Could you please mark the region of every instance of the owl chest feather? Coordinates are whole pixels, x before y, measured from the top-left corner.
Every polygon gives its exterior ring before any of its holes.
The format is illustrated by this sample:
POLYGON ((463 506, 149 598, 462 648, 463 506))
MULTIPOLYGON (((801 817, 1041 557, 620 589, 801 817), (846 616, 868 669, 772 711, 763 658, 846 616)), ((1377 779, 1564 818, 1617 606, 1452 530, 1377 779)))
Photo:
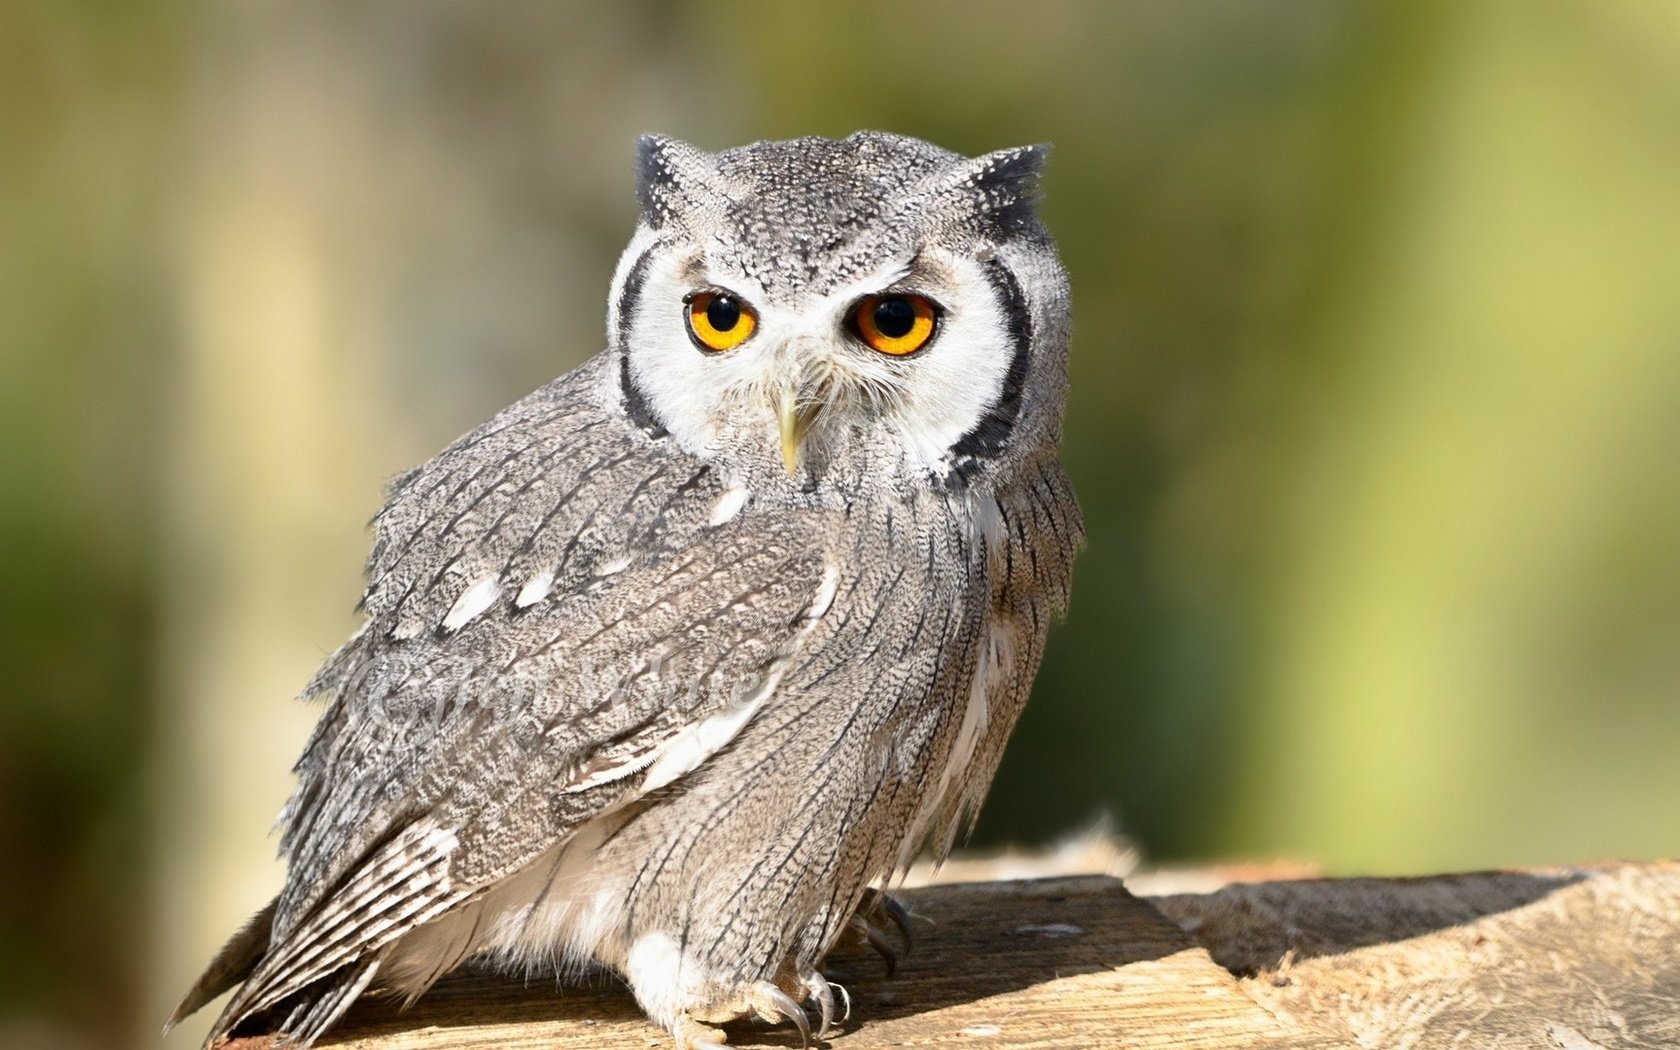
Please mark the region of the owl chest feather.
POLYGON ((1041 477, 1002 492, 966 492, 959 505, 973 561, 972 598, 980 608, 979 625, 961 658, 971 662, 965 688, 950 698, 951 742, 936 776, 931 777, 900 855, 900 866, 906 866, 925 842, 941 860, 979 809, 1008 736, 1018 718, 1042 653, 1048 623, 1065 608, 1068 574, 1081 536, 1076 506, 1063 499, 1066 481, 1053 463, 1041 477))

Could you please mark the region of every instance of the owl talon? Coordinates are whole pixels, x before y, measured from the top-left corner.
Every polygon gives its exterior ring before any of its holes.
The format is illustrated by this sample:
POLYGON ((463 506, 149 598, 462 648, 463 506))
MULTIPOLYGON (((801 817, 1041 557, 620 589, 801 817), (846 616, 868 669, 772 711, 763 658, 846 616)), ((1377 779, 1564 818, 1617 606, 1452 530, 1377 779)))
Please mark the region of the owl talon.
POLYGON ((914 942, 909 914, 897 900, 881 892, 878 896, 878 902, 881 908, 898 928, 903 938, 905 955, 913 950, 914 942))
POLYGON ((774 1024, 784 1020, 792 1022, 799 1029, 804 1047, 809 1048, 812 1033, 808 1016, 803 1008, 779 988, 766 982, 754 986, 753 995, 749 999, 755 1014, 762 1020, 774 1024))
POLYGON ((691 1009, 682 1015, 673 1030, 679 1050, 707 1050, 728 1046, 723 1032, 707 1027, 705 1023, 718 1024, 751 1017, 773 1024, 791 1022, 799 1029, 804 1047, 809 1047, 812 1035, 810 1020, 804 1009, 786 992, 770 981, 759 981, 742 987, 735 997, 702 1009, 691 1009))
POLYGON ((858 914, 872 920, 884 913, 899 930, 904 941, 906 955, 913 947, 913 936, 910 917, 907 911, 896 899, 884 892, 870 887, 859 905, 858 914))
POLYGON ((882 959, 887 977, 892 978, 895 974, 901 954, 897 947, 891 943, 877 927, 865 921, 864 926, 864 934, 868 944, 882 959))
POLYGON ((820 973, 814 971, 804 977, 803 982, 808 998, 817 1004, 821 1024, 816 1034, 819 1040, 826 1039, 837 1031, 834 1024, 835 1000, 835 990, 839 992, 843 1006, 842 1022, 849 1020, 851 1009, 850 995, 843 985, 832 983, 820 973))
POLYGON ((858 942, 866 944, 882 958, 888 978, 894 976, 900 960, 912 950, 913 942, 909 917, 905 909, 884 892, 871 888, 866 892, 851 920, 852 930, 858 942), (897 928, 903 940, 902 949, 891 941, 878 923, 883 916, 897 928))

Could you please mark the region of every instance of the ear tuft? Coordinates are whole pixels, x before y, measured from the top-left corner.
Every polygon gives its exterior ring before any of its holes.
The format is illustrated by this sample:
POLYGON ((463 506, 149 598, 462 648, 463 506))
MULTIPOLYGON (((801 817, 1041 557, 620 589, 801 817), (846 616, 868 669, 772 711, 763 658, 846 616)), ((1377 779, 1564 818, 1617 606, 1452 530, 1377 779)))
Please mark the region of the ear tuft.
POLYGON ((681 214, 701 197, 701 184, 707 165, 706 155, 688 144, 672 138, 650 134, 638 137, 636 163, 636 193, 646 219, 655 229, 666 225, 674 215, 681 214))
POLYGON ((1006 239, 1041 232, 1034 210, 1038 180, 1049 151, 1046 145, 1030 145, 996 151, 972 158, 959 160, 936 176, 928 187, 930 203, 951 218, 979 225, 995 238, 1006 239))
POLYGON ((1035 222, 1033 211, 1040 176, 1049 153, 1049 145, 1039 144, 1000 150, 974 158, 966 167, 964 185, 975 198, 981 215, 998 223, 1005 232, 1017 232, 1035 222))
POLYGON ((1034 189, 1050 152, 1049 144, 1035 144, 995 151, 976 158, 972 163, 979 167, 971 176, 976 186, 996 192, 1029 195, 1034 189))

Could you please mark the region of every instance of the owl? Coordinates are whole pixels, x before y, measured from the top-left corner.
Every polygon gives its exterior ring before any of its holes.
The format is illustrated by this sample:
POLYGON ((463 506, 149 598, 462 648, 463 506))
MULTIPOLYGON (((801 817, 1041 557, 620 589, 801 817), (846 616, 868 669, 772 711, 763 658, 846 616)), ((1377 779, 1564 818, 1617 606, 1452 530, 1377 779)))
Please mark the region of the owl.
POLYGON ((721 1024, 748 1017, 830 1031, 838 995, 819 969, 831 946, 860 932, 883 946, 886 920, 903 918, 877 889, 926 849, 942 857, 975 815, 1029 691, 1051 622, 1063 612, 1083 523, 1057 454, 1067 379, 1068 289, 1054 246, 1032 210, 1041 146, 965 158, 913 138, 863 131, 846 138, 763 142, 711 154, 659 136, 638 143, 639 222, 611 282, 605 351, 516 403, 395 482, 374 521, 360 629, 316 672, 304 695, 325 699, 279 823, 288 876, 278 896, 226 945, 176 1010, 173 1023, 235 986, 210 1040, 258 1017, 287 1040, 308 1047, 365 991, 411 1001, 465 959, 542 973, 608 969, 622 977, 647 1015, 689 1050, 725 1045, 721 1024))

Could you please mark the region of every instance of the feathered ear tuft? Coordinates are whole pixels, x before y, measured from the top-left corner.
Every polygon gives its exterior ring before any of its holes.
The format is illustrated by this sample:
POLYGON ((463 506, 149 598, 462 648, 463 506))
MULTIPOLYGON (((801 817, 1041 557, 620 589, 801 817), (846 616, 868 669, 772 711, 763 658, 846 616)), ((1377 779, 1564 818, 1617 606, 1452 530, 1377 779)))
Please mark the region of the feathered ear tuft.
POLYGON ((1019 197, 1030 197, 1036 190, 1036 185, 1050 151, 1049 144, 1035 144, 995 151, 976 158, 969 163, 977 168, 970 174, 974 185, 986 192, 1019 197))
POLYGON ((1037 196, 1039 178, 1049 154, 1049 145, 1039 144, 1000 150, 976 158, 967 165, 966 185, 976 197, 981 215, 1000 224, 1006 232, 1015 232, 1036 222, 1033 210, 1037 196))
POLYGON ((1038 224, 1034 211, 1039 177, 1049 151, 1046 145, 1032 145, 1001 150, 958 162, 937 177, 929 188, 934 199, 951 214, 978 220, 991 228, 995 236, 1006 238, 1035 230, 1038 224))
POLYGON ((679 140, 656 135, 643 135, 637 141, 636 178, 637 196, 647 223, 656 228, 664 227, 672 218, 692 209, 706 194, 704 184, 711 165, 706 154, 679 140))

